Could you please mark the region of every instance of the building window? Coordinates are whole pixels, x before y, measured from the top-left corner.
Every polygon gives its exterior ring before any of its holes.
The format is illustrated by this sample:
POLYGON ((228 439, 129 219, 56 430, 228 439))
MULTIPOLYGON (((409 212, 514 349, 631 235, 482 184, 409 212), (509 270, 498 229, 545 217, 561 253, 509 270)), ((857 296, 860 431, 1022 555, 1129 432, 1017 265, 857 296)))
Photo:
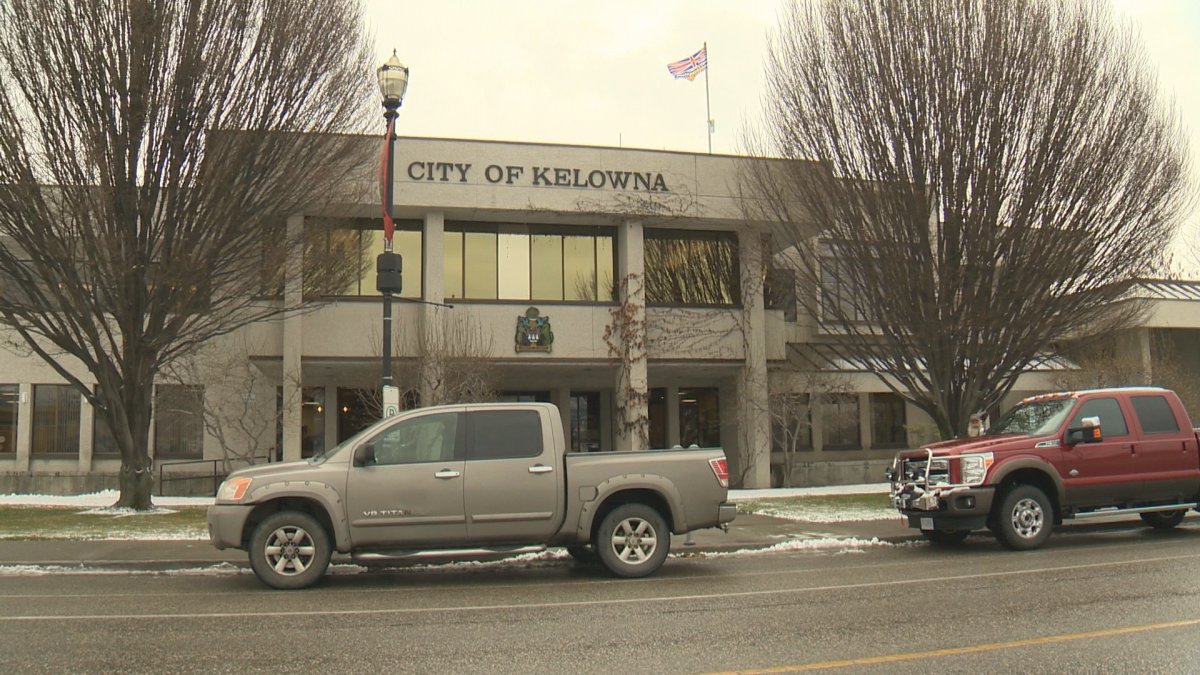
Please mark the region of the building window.
POLYGON ((34 404, 32 414, 31 453, 35 455, 78 455, 80 436, 81 395, 71 385, 51 384, 34 384, 33 389, 34 404))
POLYGON ((547 403, 552 402, 550 393, 547 389, 546 391, 498 391, 495 399, 497 402, 518 403, 533 403, 540 402, 547 403))
POLYGON ((860 298, 861 294, 855 291, 855 284, 851 270, 841 259, 842 254, 836 246, 828 244, 822 246, 820 265, 821 282, 820 289, 820 304, 822 311, 822 320, 833 322, 844 320, 854 322, 866 321, 866 315, 860 298))
POLYGON ((156 387, 154 416, 155 422, 155 456, 161 458, 199 458, 203 456, 203 386, 162 384, 156 387))
POLYGON ((824 437, 823 449, 828 450, 861 449, 859 418, 859 402, 856 394, 839 394, 828 396, 822 406, 822 417, 824 437))
POLYGON ((558 228, 518 224, 460 223, 447 223, 444 235, 444 290, 446 298, 546 301, 610 302, 614 299, 613 282, 616 267, 613 228, 589 227, 558 228))
POLYGON ((719 397, 717 388, 682 388, 678 390, 679 408, 679 430, 680 444, 684 447, 720 447, 719 397))
MULTIPOLYGON (((111 457, 120 455, 120 450, 110 426, 101 411, 93 409, 93 456, 111 457)), ((94 389, 96 396, 100 396, 100 390, 98 384, 94 389)))
POLYGON ((765 309, 772 310, 782 310, 785 322, 797 322, 797 304, 795 270, 780 268, 770 268, 767 273, 764 285, 764 301, 765 309))
POLYGON ((19 404, 19 385, 13 384, 2 384, 0 388, 0 454, 15 453, 16 447, 19 404))
POLYGON ((600 394, 596 392, 572 392, 570 396, 570 410, 571 424, 570 435, 572 452, 595 452, 601 450, 600 415, 600 394))
POLYGON ((738 249, 736 235, 728 232, 705 232, 647 229, 644 236, 646 297, 647 305, 735 306, 740 304, 738 249))
MULTIPOLYGON (((304 258, 304 291, 306 296, 381 296, 376 287, 376 262, 378 255, 384 252, 384 234, 375 221, 352 221, 363 227, 330 227, 317 221, 307 224, 304 258)), ((402 260, 402 290, 398 297, 417 298, 422 297, 422 257, 423 235, 420 221, 398 221, 393 236, 393 252, 399 254, 402 260)))
POLYGON ((872 421, 872 446, 876 448, 898 448, 907 447, 906 422, 906 406, 904 398, 894 393, 872 393, 870 397, 870 401, 872 421))

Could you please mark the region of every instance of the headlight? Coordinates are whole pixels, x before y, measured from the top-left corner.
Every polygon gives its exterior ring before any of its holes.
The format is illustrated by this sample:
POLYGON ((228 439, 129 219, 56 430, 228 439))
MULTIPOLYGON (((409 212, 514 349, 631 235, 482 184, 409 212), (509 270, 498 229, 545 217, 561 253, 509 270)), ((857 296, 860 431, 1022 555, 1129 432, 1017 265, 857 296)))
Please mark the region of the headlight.
POLYGON ((968 484, 974 485, 983 484, 987 471, 992 465, 994 461, 993 453, 988 452, 979 454, 965 455, 960 457, 961 462, 962 482, 968 484))
POLYGON ((238 502, 243 498, 252 482, 252 478, 246 477, 235 477, 222 483, 216 495, 216 502, 238 502))

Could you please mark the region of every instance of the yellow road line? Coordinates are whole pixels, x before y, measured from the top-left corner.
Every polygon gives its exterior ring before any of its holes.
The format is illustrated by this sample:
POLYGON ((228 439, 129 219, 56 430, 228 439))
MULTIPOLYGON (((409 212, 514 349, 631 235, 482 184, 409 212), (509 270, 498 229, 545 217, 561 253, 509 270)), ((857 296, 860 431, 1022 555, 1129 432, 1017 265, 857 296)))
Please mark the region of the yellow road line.
POLYGON ((1134 626, 1011 641, 984 644, 917 652, 912 652, 870 657, 758 669, 731 671, 712 675, 753 675, 775 673, 793 673, 856 666, 886 664, 935 657, 959 655, 1057 643, 1078 640, 1113 636, 1191 626, 1200 625, 1200 619, 1178 621, 1134 626))

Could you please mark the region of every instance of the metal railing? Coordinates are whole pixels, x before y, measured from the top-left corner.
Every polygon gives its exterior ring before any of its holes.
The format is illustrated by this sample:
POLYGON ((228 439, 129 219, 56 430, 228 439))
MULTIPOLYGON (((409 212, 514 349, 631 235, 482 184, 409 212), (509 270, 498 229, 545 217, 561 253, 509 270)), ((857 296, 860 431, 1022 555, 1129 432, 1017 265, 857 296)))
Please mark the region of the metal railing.
POLYGON ((223 471, 221 467, 225 460, 221 459, 204 459, 200 460, 188 460, 166 461, 159 463, 158 489, 158 496, 164 496, 164 485, 169 482, 202 480, 210 478, 208 473, 189 473, 185 475, 172 475, 164 470, 167 466, 176 467, 184 465, 207 464, 211 465, 212 495, 215 496, 221 483, 227 475, 227 472, 223 471))

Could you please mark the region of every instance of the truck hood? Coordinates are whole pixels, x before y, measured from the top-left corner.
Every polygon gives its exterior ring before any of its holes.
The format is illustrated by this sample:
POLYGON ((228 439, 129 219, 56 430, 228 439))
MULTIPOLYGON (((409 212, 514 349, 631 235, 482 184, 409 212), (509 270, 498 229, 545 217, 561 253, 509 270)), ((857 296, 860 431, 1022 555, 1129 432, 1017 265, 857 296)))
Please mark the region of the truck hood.
POLYGON ((982 452, 999 452, 1025 450, 1031 449, 1036 443, 1054 438, 1040 436, 1036 437, 1025 434, 1006 434, 1002 435, 948 440, 923 446, 919 450, 900 453, 901 456, 907 458, 924 456, 926 450, 931 449, 940 455, 947 455, 954 456, 982 452))
POLYGON ((227 478, 241 477, 260 478, 270 478, 285 477, 290 474, 308 471, 314 466, 308 459, 285 462, 277 462, 252 466, 237 470, 231 473, 227 478))

